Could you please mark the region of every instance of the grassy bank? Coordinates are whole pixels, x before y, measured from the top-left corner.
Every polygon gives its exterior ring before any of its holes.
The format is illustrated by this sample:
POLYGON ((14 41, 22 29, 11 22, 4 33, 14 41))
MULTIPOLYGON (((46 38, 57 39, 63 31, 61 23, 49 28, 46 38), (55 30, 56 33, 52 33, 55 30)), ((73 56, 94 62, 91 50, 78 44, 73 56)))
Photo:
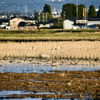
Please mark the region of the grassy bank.
POLYGON ((48 29, 40 29, 42 30, 32 31, 0 31, 0 41, 74 41, 72 40, 77 41, 85 40, 90 41, 100 41, 100 32, 99 32, 100 30, 58 30, 54 29, 56 30, 50 29, 52 30, 48 29))
POLYGON ((90 32, 88 33, 93 32, 100 32, 100 29, 91 29, 77 30, 70 30, 56 29, 38 29, 34 31, 29 30, 29 31, 24 30, 26 31, 22 30, 15 30, 17 31, 13 30, 15 31, 11 30, 0 30, 0 34, 17 34, 15 33, 20 34, 20 33, 27 34, 35 34, 35 33, 39 34, 44 33, 44 34, 49 33, 56 33, 63 32, 67 32, 78 33, 76 32, 80 33, 85 32, 90 32))

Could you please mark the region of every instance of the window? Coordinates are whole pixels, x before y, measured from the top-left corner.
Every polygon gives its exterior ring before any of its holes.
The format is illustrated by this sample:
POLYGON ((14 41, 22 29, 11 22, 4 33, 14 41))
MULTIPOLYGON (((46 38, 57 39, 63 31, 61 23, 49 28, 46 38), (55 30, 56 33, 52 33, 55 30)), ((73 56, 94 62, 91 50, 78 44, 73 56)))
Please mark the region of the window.
POLYGON ((14 20, 13 23, 16 23, 14 20))

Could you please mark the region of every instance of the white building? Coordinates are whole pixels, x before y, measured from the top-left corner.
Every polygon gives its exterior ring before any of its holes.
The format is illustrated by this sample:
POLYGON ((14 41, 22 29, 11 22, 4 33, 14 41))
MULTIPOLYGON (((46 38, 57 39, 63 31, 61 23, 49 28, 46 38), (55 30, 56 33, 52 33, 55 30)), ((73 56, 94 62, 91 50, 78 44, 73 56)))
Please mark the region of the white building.
POLYGON ((88 20, 87 27, 90 28, 94 28, 98 29, 96 28, 100 29, 100 18, 96 17, 98 18, 89 18, 88 20))
POLYGON ((51 27, 50 23, 46 22, 39 22, 38 24, 39 28, 50 28, 51 27))
POLYGON ((74 23, 74 21, 68 20, 64 20, 63 23, 63 29, 73 29, 74 23))
POLYGON ((100 28, 100 21, 88 21, 87 27, 89 28, 93 28, 97 29, 100 28))
POLYGON ((10 26, 6 26, 6 30, 10 30, 10 26))
POLYGON ((80 27, 79 26, 75 26, 74 21, 70 20, 67 20, 63 21, 63 29, 72 29, 77 30, 75 29, 80 29, 80 27))
POLYGON ((57 12, 56 13, 56 8, 54 6, 54 11, 52 13, 53 18, 57 18, 61 17, 61 11, 57 12))
POLYGON ((52 12, 52 14, 53 18, 57 18, 61 17, 61 12, 52 12))
POLYGON ((95 9, 96 13, 97 15, 97 13, 99 10, 100 9, 95 9))

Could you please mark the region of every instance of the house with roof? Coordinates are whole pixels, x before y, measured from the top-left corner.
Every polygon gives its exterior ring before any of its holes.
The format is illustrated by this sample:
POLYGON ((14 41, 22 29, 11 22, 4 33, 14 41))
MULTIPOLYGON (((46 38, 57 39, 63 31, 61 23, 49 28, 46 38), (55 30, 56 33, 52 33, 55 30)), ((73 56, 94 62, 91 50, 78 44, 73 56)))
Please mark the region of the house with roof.
POLYGON ((40 22, 37 24, 38 28, 50 28, 51 26, 49 22, 40 22))
POLYGON ((11 19, 0 19, 0 29, 5 29, 5 27, 9 26, 9 20, 11 19))
POLYGON ((84 19, 78 19, 74 21, 74 25, 80 27, 78 28, 83 29, 87 27, 88 20, 84 19))
POLYGON ((87 28, 92 29, 100 29, 100 18, 88 18, 88 20, 82 19, 72 20, 66 19, 68 20, 64 20, 63 25, 63 29, 83 29, 87 28))
POLYGON ((67 19, 63 21, 63 29, 79 29, 79 26, 75 26, 74 22, 75 21, 71 19, 67 19))
POLYGON ((26 18, 27 17, 23 18, 16 17, 16 18, 11 19, 10 22, 10 26, 11 30, 36 30, 37 28, 35 24, 35 20, 31 20, 26 18))
POLYGON ((19 17, 15 18, 14 18, 10 20, 10 26, 11 30, 18 30, 18 26, 20 22, 25 22, 25 20, 21 18, 17 18, 19 17))
POLYGON ((100 18, 88 18, 88 20, 87 27, 90 28, 100 29, 100 18))
POLYGON ((21 30, 36 30, 37 28, 36 24, 23 22, 20 22, 18 25, 18 29, 21 30))

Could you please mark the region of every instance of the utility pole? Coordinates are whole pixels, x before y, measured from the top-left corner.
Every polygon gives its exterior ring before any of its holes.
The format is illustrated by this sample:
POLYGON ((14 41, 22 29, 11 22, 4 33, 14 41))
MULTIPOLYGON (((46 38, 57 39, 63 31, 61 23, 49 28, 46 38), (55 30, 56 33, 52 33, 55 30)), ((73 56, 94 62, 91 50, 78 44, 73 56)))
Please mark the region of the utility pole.
POLYGON ((66 17, 65 19, 66 15, 65 11, 63 12, 64 20, 66 19, 66 17))
POLYGON ((76 17, 78 21, 78 0, 76 0, 76 17))
POLYGON ((46 16, 46 23, 48 20, 47 19, 48 13, 47 11, 46 16))
POLYGON ((27 5, 25 5, 25 16, 27 16, 28 10, 27 5))
POLYGON ((44 21, 44 13, 42 13, 43 23, 44 21))
POLYGON ((32 16, 34 19, 34 12, 32 12, 32 16))
POLYGON ((83 8, 83 20, 85 20, 85 29, 86 27, 86 22, 87 24, 86 18, 87 14, 86 13, 86 8, 83 8))
POLYGON ((38 14, 38 19, 40 23, 40 11, 38 14))

